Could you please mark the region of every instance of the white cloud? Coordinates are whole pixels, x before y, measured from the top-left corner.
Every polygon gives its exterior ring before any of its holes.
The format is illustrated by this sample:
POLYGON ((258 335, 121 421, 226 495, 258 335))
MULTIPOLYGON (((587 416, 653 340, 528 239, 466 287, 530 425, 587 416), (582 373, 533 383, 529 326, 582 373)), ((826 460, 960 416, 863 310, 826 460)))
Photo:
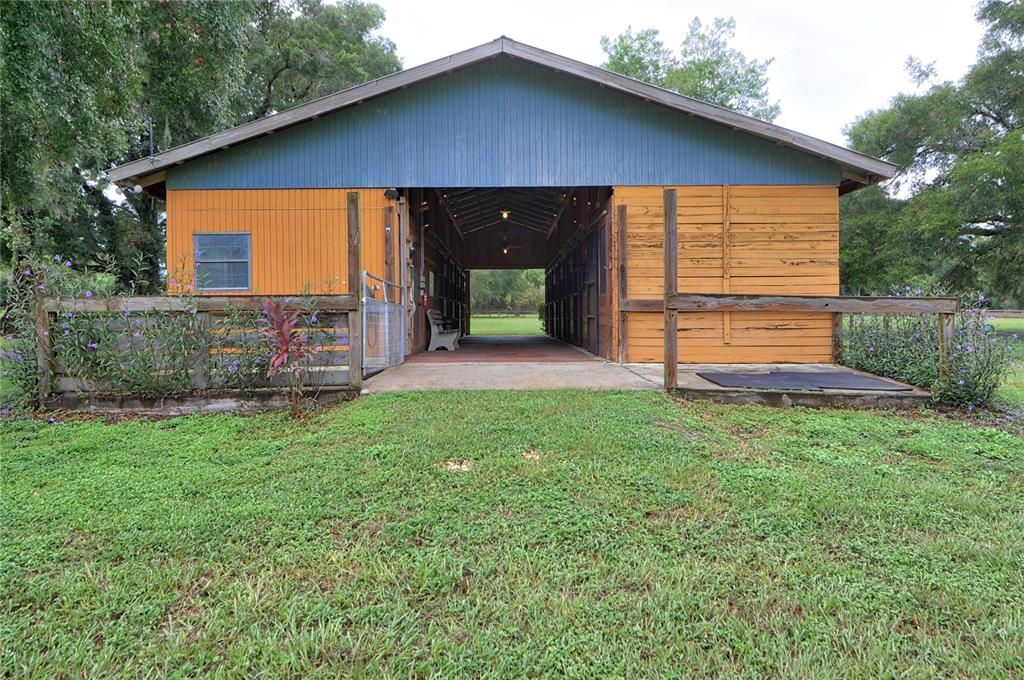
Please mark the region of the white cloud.
POLYGON ((969 0, 897 0, 853 5, 815 0, 745 1, 733 0, 678 2, 647 0, 611 3, 520 0, 499 3, 462 0, 376 0, 388 14, 382 33, 394 40, 407 68, 491 40, 502 35, 588 63, 599 64, 604 59, 598 42, 602 34, 615 35, 630 25, 635 28, 658 27, 667 45, 677 47, 694 15, 707 22, 717 16, 733 16, 737 21, 736 46, 751 58, 776 58, 769 71, 771 92, 783 105, 778 124, 837 143, 844 143, 843 128, 864 112, 885 106, 894 94, 914 89, 903 68, 907 57, 916 56, 926 63, 935 60, 941 79, 959 79, 974 61, 982 28, 974 21, 974 3, 969 0))

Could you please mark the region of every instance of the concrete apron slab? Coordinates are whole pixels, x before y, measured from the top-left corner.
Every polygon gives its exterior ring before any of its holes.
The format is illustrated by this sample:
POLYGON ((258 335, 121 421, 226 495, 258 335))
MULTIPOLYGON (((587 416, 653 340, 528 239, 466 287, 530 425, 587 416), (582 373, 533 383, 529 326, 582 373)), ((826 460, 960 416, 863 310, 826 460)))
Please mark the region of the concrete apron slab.
POLYGON ((550 389, 641 390, 661 390, 661 378, 653 381, 630 370, 621 364, 596 360, 584 360, 577 362, 524 363, 520 362, 454 363, 407 363, 386 370, 364 381, 364 390, 370 393, 421 390, 454 389, 476 390, 493 389, 523 390, 550 389))

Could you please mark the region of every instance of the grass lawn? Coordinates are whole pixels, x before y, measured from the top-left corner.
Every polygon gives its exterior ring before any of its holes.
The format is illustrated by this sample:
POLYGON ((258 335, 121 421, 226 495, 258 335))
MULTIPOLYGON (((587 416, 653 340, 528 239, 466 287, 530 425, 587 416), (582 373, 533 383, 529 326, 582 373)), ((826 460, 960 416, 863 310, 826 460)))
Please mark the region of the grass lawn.
POLYGON ((996 330, 1007 333, 1020 333, 1024 334, 1024 318, 990 318, 986 317, 984 321, 993 326, 996 330))
POLYGON ((498 335, 543 335, 541 320, 536 314, 528 315, 518 316, 472 316, 470 324, 471 334, 479 336, 498 335))
POLYGON ((453 392, 375 395, 348 402, 295 425, 281 415, 192 417, 153 422, 0 422, 4 491, 0 500, 3 663, 0 676, 90 676, 306 675, 571 676, 972 676, 1007 677, 1024 675, 1024 438, 933 416, 677 404, 661 393, 453 392))

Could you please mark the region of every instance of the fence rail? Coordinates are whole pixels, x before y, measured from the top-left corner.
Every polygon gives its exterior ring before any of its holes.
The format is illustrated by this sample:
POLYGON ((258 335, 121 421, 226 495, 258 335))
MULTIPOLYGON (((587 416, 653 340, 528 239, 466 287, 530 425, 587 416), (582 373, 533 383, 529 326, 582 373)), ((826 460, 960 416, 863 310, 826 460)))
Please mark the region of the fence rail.
MULTIPOLYGON (((157 296, 90 298, 40 296, 36 300, 36 321, 38 388, 39 407, 44 409, 51 396, 72 392, 118 391, 118 386, 98 383, 71 372, 54 350, 53 333, 57 320, 68 314, 119 315, 188 314, 195 317, 194 329, 210 330, 216 320, 222 324, 209 332, 223 339, 216 348, 204 346, 184 363, 190 363, 189 376, 191 387, 201 390, 207 387, 207 373, 211 356, 215 353, 220 357, 242 356, 246 350, 244 346, 235 346, 259 331, 250 325, 239 327, 224 325, 232 312, 260 312, 269 296, 157 296)), ((304 369, 308 375, 315 375, 321 386, 347 386, 358 389, 362 380, 362 339, 359 301, 355 295, 312 295, 268 298, 280 301, 286 310, 304 309, 311 304, 319 317, 319 327, 310 329, 321 336, 321 351, 314 355, 304 369)), ((139 343, 128 333, 117 336, 115 351, 132 351, 139 343)), ((284 377, 268 380, 267 386, 275 387, 283 383, 284 377)), ((140 318, 140 331, 147 327, 140 318)))

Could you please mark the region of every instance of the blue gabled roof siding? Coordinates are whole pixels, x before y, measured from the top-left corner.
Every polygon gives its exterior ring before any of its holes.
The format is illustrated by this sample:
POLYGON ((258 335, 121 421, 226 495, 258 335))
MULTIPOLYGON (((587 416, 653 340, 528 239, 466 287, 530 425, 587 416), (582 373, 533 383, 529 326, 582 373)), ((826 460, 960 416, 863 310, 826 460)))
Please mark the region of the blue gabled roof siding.
POLYGON ((523 186, 780 184, 839 184, 841 171, 836 163, 777 144, 534 65, 499 57, 317 119, 171 168, 166 176, 168 189, 226 189, 423 186, 446 187, 523 186))

